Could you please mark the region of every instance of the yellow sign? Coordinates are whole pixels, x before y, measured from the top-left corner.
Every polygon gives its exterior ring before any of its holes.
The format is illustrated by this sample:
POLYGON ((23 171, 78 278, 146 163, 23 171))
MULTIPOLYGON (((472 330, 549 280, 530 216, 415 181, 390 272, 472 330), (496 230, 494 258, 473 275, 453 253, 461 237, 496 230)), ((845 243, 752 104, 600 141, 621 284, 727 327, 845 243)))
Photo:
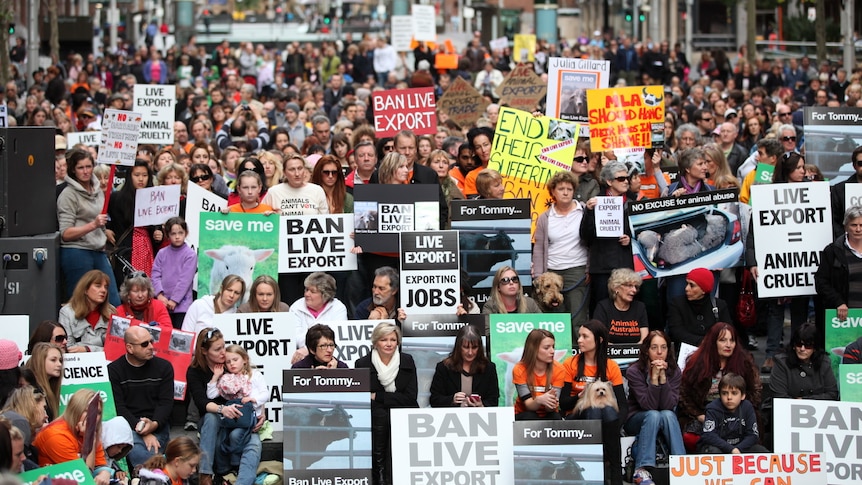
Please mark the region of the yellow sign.
POLYGON ((536 36, 531 34, 530 35, 524 34, 515 34, 514 37, 512 58, 516 63, 525 62, 534 62, 534 54, 536 50, 536 36))
POLYGON ((658 144, 663 143, 664 129, 664 94, 662 86, 638 86, 633 87, 598 89, 587 90, 587 100, 590 135, 590 145, 593 152, 624 148, 632 148, 637 147, 652 148, 654 143, 658 144))

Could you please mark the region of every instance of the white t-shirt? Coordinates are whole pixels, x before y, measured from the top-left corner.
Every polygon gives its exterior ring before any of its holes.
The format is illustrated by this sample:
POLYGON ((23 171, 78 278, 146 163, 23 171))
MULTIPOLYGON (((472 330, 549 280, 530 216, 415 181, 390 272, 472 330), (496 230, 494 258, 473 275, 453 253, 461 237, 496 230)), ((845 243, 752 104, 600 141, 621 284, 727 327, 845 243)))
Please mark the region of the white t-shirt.
POLYGON ((282 215, 308 215, 329 214, 329 210, 325 192, 320 186, 312 183, 306 183, 303 187, 295 188, 286 183, 282 183, 269 189, 262 202, 271 206, 282 215))

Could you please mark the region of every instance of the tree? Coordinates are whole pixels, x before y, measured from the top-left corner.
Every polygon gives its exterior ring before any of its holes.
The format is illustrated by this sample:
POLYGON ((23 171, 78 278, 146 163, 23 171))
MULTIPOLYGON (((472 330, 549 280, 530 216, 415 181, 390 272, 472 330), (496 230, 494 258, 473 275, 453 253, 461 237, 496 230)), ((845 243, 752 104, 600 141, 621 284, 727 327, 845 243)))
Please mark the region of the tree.
POLYGON ((826 38, 826 24, 825 5, 824 0, 816 0, 815 9, 816 16, 815 23, 816 49, 818 64, 822 63, 827 61, 826 38))
POLYGON ((56 63, 60 62, 59 53, 58 13, 57 0, 45 0, 45 5, 48 11, 50 32, 49 45, 52 62, 56 63))
MULTIPOLYGON (((0 28, 0 45, 5 47, 0 49, 0 85, 4 86, 9 79, 10 73, 10 66, 9 37, 8 28, 0 28)), ((12 20, 12 0, 0 0, 0 21, 4 27, 8 25, 12 20)))
POLYGON ((757 54, 755 40, 756 42, 756 4, 753 0, 746 2, 746 17, 747 21, 746 26, 746 41, 747 61, 752 66, 756 66, 756 56, 757 54))

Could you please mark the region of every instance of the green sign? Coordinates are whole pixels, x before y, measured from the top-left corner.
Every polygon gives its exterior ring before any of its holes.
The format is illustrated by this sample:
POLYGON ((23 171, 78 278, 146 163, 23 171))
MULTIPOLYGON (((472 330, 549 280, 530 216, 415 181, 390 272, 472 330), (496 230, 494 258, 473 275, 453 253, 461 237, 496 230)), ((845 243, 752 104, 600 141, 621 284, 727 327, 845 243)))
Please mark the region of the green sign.
POLYGON ((838 320, 836 309, 825 310, 825 349, 830 357, 833 371, 839 384, 839 388, 843 390, 842 381, 839 375, 839 366, 841 363, 845 347, 859 338, 862 334, 862 309, 849 309, 847 319, 843 321, 838 320))
POLYGON ((54 479, 56 478, 74 480, 81 485, 95 485, 91 472, 87 467, 83 459, 78 459, 67 462, 42 467, 17 475, 24 485, 30 485, 39 481, 40 476, 47 475, 54 479))
POLYGON ((89 389, 98 393, 103 401, 103 422, 117 416, 112 390, 107 371, 107 362, 104 352, 89 352, 87 353, 68 353, 64 355, 64 376, 60 391, 60 399, 59 414, 64 411, 69 400, 74 393, 81 389, 89 389))
POLYGON ((862 402, 862 364, 839 364, 839 381, 840 397, 841 401, 858 402, 862 402))
POLYGON ((775 167, 771 165, 764 163, 759 163, 756 167, 756 173, 754 183, 757 184, 770 184, 772 183, 775 167))

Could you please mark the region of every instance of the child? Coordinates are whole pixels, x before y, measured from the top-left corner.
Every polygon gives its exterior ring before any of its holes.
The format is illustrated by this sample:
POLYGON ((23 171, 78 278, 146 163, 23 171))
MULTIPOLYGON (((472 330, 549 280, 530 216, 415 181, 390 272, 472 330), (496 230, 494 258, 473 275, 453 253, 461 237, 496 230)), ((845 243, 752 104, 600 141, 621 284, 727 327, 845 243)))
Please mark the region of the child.
POLYGON ((176 329, 180 329, 186 313, 193 300, 192 287, 195 274, 197 270, 197 254, 185 242, 188 232, 187 224, 181 217, 172 217, 165 224, 165 230, 171 243, 159 251, 154 260, 152 272, 152 281, 155 295, 158 300, 165 304, 170 313, 172 325, 176 329))
POLYGON ((706 406, 703 428, 704 431, 697 445, 697 451, 702 454, 743 453, 769 453, 766 448, 758 444, 759 435, 755 410, 751 402, 745 399, 746 383, 742 376, 732 373, 726 373, 719 382, 720 397, 706 406))
POLYGON ((187 485, 189 477, 195 472, 200 460, 202 452, 192 439, 182 435, 172 440, 167 444, 164 455, 156 454, 146 461, 139 472, 140 481, 139 485, 187 485))
POLYGON ((102 423, 102 444, 105 451, 107 466, 114 470, 114 478, 118 480, 122 484, 129 484, 129 479, 125 458, 132 448, 134 443, 133 433, 131 428, 127 421, 123 418, 118 416, 102 423))

